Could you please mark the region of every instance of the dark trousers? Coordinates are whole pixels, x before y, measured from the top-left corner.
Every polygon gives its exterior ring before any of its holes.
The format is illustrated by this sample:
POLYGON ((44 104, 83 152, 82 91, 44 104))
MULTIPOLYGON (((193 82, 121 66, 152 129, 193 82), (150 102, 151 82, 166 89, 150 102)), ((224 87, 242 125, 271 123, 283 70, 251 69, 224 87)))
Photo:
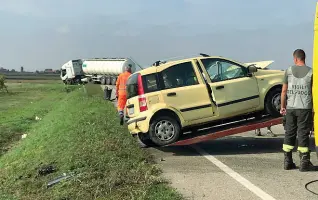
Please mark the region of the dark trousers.
POLYGON ((287 152, 291 151, 292 149, 295 145, 296 141, 296 137, 298 136, 298 150, 302 152, 307 152, 309 147, 309 139, 310 131, 312 130, 313 122, 313 116, 312 109, 287 109, 286 115, 285 118, 285 136, 283 150, 287 152))

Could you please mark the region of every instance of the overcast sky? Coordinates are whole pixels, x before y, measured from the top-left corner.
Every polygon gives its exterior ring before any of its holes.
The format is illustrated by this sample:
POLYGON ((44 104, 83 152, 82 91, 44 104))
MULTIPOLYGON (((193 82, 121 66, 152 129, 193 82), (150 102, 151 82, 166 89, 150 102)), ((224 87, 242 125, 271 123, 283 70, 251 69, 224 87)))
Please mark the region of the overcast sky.
POLYGON ((47 68, 59 69, 63 63, 72 59, 98 57, 131 57, 143 65, 151 65, 155 60, 187 55, 191 56, 202 53, 227 57, 244 62, 267 60, 276 60, 271 68, 283 69, 292 64, 292 51, 297 48, 303 48, 308 54, 308 65, 312 65, 312 54, 313 24, 316 0, 89 0, 1 0, 0 11, 0 23, 1 27, 0 36, 0 67, 18 69, 23 65, 26 70, 41 70, 47 68))

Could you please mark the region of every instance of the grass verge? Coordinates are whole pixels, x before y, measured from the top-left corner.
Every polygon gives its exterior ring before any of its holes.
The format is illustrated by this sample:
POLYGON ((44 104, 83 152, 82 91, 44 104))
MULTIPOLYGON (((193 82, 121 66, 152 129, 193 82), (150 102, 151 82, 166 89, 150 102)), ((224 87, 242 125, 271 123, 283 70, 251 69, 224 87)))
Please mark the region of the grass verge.
MULTIPOLYGON (((24 132, 28 134, 26 138, 15 143, 11 150, 0 157, 0 199, 56 199, 60 200, 67 199, 181 199, 181 196, 168 186, 160 177, 160 171, 155 165, 149 154, 140 148, 128 133, 125 127, 119 126, 116 116, 116 111, 111 102, 104 101, 100 95, 94 96, 85 96, 83 91, 78 89, 70 93, 66 93, 61 85, 51 84, 43 89, 41 85, 36 89, 38 93, 37 106, 29 105, 27 99, 24 106, 10 107, 10 103, 1 107, 7 114, 5 120, 1 120, 1 125, 6 124, 9 130, 16 125, 42 112, 40 121, 33 121, 22 126, 18 132, 24 132), (49 188, 46 187, 48 182, 63 174, 75 174, 72 178, 63 181, 49 188), (43 176, 39 171, 43 166, 50 166, 54 168, 53 172, 43 176), (3 122, 10 122, 9 125, 3 122)), ((19 93, 0 98, 5 99, 18 99, 22 102, 20 94, 19 93)), ((37 96, 33 93, 29 98, 37 96)))
POLYGON ((33 84, 27 83, 21 84, 17 83, 11 84, 9 82, 8 87, 9 93, 4 92, 0 92, 0 111, 1 115, 0 120, 0 156, 7 151, 14 142, 21 138, 21 135, 26 133, 30 128, 32 124, 36 122, 36 117, 40 118, 46 115, 53 107, 55 103, 62 99, 65 94, 64 89, 58 84, 33 84))

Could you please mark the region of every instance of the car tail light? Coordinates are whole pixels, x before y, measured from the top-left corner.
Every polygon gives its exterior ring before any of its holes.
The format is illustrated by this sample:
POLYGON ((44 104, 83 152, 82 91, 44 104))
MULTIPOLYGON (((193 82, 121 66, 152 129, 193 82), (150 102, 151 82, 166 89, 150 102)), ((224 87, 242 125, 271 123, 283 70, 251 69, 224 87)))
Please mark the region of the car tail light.
POLYGON ((144 93, 143 83, 142 82, 142 78, 140 74, 138 76, 138 82, 137 80, 138 88, 138 97, 140 112, 144 112, 144 111, 148 110, 147 104, 146 97, 144 93))
POLYGON ((145 95, 141 95, 138 97, 139 101, 140 112, 143 112, 147 110, 148 108, 147 109, 147 104, 145 95))

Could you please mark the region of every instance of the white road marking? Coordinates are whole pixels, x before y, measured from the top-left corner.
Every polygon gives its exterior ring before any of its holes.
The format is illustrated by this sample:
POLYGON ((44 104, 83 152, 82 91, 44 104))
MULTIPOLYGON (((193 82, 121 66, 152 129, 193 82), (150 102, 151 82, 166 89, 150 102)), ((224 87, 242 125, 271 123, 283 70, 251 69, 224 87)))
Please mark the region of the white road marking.
POLYGON ((213 156, 207 153, 206 151, 199 147, 195 145, 191 146, 199 153, 223 171, 245 187, 263 200, 275 200, 275 198, 274 198, 246 179, 223 163, 213 156))

